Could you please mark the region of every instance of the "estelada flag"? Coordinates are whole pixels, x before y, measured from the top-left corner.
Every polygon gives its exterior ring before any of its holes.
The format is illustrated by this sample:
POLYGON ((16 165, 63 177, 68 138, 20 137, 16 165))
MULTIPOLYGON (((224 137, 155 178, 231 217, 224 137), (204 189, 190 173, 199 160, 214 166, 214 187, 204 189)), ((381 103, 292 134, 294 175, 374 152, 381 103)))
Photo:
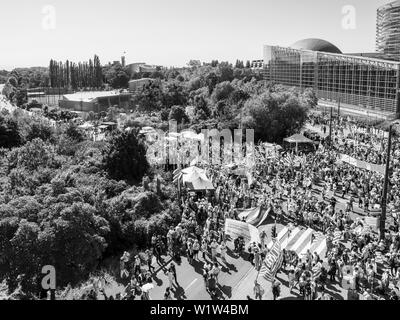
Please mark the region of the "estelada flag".
POLYGON ((260 271, 260 275, 264 276, 267 280, 273 282, 277 272, 278 272, 282 265, 283 259, 283 253, 280 240, 279 240, 274 243, 274 244, 270 251, 267 255, 264 261, 260 271))

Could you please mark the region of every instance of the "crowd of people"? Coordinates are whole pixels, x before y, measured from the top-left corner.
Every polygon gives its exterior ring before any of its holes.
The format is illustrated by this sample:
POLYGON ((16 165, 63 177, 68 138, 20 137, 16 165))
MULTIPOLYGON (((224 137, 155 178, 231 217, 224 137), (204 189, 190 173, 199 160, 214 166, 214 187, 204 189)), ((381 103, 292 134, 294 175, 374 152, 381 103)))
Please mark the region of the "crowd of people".
MULTIPOLYGON (((204 165, 207 173, 215 188, 215 192, 192 193, 184 189, 179 197, 183 216, 180 223, 170 229, 166 235, 153 235, 150 250, 131 258, 125 254, 121 259, 121 278, 129 282, 121 299, 150 299, 149 291, 141 288, 150 287, 154 270, 153 261, 164 271, 169 281, 164 296, 167 301, 178 297, 179 285, 174 264, 163 265, 162 254, 167 254, 179 263, 183 254, 195 269, 200 265, 205 286, 212 298, 224 298, 218 275, 230 266, 226 254, 247 259, 259 270, 268 251, 266 233, 261 234, 259 243, 245 243, 243 238, 229 239, 224 230, 226 218, 239 220, 240 210, 258 207, 269 209, 276 222, 309 227, 326 235, 327 251, 323 258, 309 251, 302 258, 292 251, 284 251, 282 271, 287 275, 290 293, 297 291, 299 296, 309 300, 317 299, 328 300, 336 296, 327 290, 331 285, 340 284, 348 290, 350 299, 356 292, 366 299, 397 299, 400 282, 400 237, 399 233, 400 183, 400 151, 396 150, 399 143, 398 137, 393 137, 393 157, 388 202, 390 227, 382 241, 378 234, 362 220, 361 216, 372 216, 380 210, 383 178, 381 173, 361 168, 339 160, 341 153, 375 164, 383 164, 386 160, 386 140, 381 130, 365 127, 359 127, 347 118, 338 117, 332 124, 332 146, 325 140, 314 153, 296 155, 302 160, 294 165, 287 161, 288 152, 278 153, 274 157, 264 155, 261 149, 257 149, 254 166, 245 170, 245 175, 234 173, 231 167, 204 165), (231 239, 235 247, 231 253, 227 243, 231 239)), ((310 124, 326 133, 330 120, 323 116, 310 116, 310 124)), ((277 300, 281 294, 281 283, 277 279, 271 284, 272 296, 277 300)), ((265 291, 257 280, 254 287, 255 299, 261 299, 265 291)))

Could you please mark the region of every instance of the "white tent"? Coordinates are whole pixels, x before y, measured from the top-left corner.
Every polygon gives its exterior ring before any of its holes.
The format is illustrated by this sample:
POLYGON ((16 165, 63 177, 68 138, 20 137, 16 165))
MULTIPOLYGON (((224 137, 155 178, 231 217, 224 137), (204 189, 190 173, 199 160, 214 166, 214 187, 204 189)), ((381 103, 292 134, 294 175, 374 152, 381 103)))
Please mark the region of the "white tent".
POLYGON ((204 175, 202 173, 194 172, 194 173, 183 175, 183 181, 186 186, 189 190, 195 191, 214 190, 214 187, 211 181, 204 175))

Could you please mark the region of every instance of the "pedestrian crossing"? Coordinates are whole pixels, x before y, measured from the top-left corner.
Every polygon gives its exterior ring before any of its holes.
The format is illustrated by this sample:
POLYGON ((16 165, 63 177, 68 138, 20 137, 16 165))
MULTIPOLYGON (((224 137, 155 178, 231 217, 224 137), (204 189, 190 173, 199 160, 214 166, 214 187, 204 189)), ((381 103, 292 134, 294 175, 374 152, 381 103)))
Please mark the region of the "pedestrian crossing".
MULTIPOLYGON (((301 258, 306 254, 308 249, 312 253, 316 252, 320 256, 326 253, 327 248, 326 237, 320 232, 318 232, 310 228, 306 229, 302 229, 297 227, 290 231, 286 226, 278 233, 276 240, 281 242, 281 248, 289 251, 293 251, 297 253, 301 258)), ((272 246, 273 248, 274 241, 270 240, 267 245, 267 248, 271 250, 272 246)))

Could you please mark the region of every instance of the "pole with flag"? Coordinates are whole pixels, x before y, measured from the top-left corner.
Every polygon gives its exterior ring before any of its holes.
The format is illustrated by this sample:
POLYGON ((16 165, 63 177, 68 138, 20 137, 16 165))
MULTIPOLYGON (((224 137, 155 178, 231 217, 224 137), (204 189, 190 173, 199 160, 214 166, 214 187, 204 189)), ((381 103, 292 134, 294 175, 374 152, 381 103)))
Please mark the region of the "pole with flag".
MULTIPOLYGON (((268 281, 273 282, 277 273, 281 267, 283 262, 283 253, 280 240, 276 240, 273 246, 270 251, 267 255, 259 272, 259 276, 260 275, 264 276, 268 281)), ((258 280, 258 276, 257 274, 257 278, 258 280)))

